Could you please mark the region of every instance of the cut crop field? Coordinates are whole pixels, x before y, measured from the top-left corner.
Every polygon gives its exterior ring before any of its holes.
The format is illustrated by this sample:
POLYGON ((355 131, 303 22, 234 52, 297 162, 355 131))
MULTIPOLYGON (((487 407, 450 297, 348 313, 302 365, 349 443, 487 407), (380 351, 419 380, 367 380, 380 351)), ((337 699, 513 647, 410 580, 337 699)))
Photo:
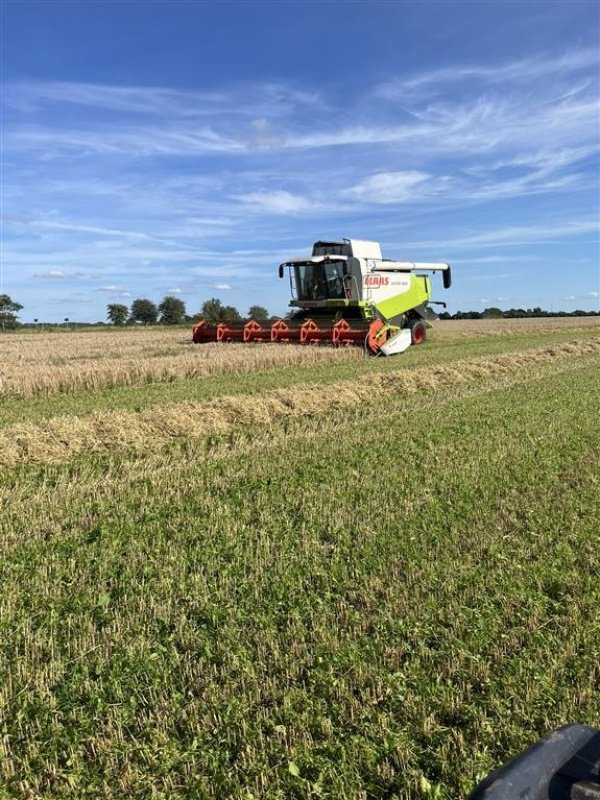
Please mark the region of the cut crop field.
POLYGON ((181 798, 215 800, 377 800, 464 799, 479 778, 552 729, 568 722, 600 725, 600 330, 597 319, 579 320, 437 325, 429 342, 393 359, 365 359, 360 352, 264 346, 189 346, 184 332, 142 331, 4 335, 0 428, 0 798, 181 798), (144 363, 131 378, 127 366, 144 363))

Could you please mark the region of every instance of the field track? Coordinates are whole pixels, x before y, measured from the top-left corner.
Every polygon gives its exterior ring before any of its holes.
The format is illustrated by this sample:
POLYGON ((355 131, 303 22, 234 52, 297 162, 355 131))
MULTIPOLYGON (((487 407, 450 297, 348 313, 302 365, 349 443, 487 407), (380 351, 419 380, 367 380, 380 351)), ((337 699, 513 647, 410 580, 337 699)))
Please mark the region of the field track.
POLYGON ((7 383, 0 405, 0 800, 381 800, 463 800, 480 777, 558 725, 573 721, 600 726, 600 426, 600 332, 597 320, 468 322, 436 327, 430 342, 395 359, 367 359, 358 351, 184 346, 185 332, 139 331, 1 336, 11 354, 1 367, 7 383), (128 364, 141 368, 128 379, 128 364))

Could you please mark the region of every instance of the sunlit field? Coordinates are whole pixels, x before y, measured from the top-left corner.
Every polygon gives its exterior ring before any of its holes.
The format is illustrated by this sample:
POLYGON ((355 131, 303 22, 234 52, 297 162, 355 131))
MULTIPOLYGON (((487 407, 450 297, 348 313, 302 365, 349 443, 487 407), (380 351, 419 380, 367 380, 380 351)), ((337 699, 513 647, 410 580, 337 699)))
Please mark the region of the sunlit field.
POLYGON ((481 777, 553 728, 568 722, 600 724, 600 425, 600 328, 598 318, 436 323, 427 343, 394 358, 367 359, 361 351, 270 345, 191 345, 188 331, 143 330, 10 334, 0 336, 0 732, 0 798, 232 798, 236 800, 464 798, 481 777))

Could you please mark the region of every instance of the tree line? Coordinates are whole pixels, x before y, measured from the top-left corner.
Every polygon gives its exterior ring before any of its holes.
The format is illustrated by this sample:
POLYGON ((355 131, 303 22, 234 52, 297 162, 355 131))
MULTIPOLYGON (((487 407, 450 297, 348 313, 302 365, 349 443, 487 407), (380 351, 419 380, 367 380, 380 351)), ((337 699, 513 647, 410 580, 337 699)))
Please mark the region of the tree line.
MULTIPOLYGON (((213 323, 224 322, 240 322, 243 317, 234 306, 224 305, 218 298, 211 298, 205 301, 197 314, 189 316, 186 311, 185 303, 179 298, 167 295, 158 305, 146 298, 140 298, 133 301, 130 307, 124 304, 114 303, 107 305, 107 318, 112 325, 121 326, 137 324, 148 325, 160 324, 165 325, 181 325, 203 319, 213 323)), ((482 311, 458 311, 453 314, 443 312, 439 314, 439 319, 450 320, 497 318, 561 317, 600 316, 600 312, 577 309, 571 312, 545 310, 540 307, 528 308, 513 308, 506 310, 490 306, 482 311)), ((6 294, 0 294, 0 330, 10 330, 19 326, 18 314, 24 307, 6 294)), ((247 317, 266 324, 276 318, 270 316, 268 310, 261 305, 252 305, 248 311, 247 317)), ((105 324, 101 322, 89 324, 105 324)), ((35 318, 34 323, 39 323, 35 318)))
POLYGON ((480 311, 458 311, 452 315, 448 312, 443 312, 439 314, 439 318, 445 320, 485 319, 488 318, 494 319, 503 318, 512 319, 517 318, 558 317, 599 316, 600 312, 594 311, 587 311, 578 309, 571 312, 559 311, 548 311, 538 307, 524 309, 522 308, 513 308, 506 310, 502 310, 496 307, 490 307, 480 311))
MULTIPOLYGON (((217 298, 211 298, 205 301, 196 315, 188 316, 184 301, 174 296, 166 296, 158 305, 146 298, 139 298, 133 301, 130 307, 124 304, 112 303, 107 305, 107 318, 112 325, 123 326, 130 324, 155 325, 179 325, 195 321, 201 318, 213 323, 224 322, 240 322, 243 318, 239 311, 233 306, 225 305, 217 298)), ((254 319, 258 322, 268 322, 270 318, 268 310, 261 305, 252 305, 248 311, 248 317, 254 319)))
MULTIPOLYGON (((223 322, 237 322, 243 319, 241 314, 234 306, 224 305, 218 298, 211 298, 205 301, 197 314, 189 316, 186 311, 185 303, 179 298, 166 295, 158 305, 146 298, 140 298, 133 301, 130 307, 124 304, 112 303, 107 305, 107 320, 115 326, 121 326, 137 324, 150 325, 158 324, 165 325, 179 325, 193 322, 202 318, 214 323, 223 322)), ((23 306, 6 294, 0 294, 0 330, 9 330, 21 326, 18 316, 23 306)), ((251 305, 247 317, 263 323, 269 322, 271 318, 267 309, 259 305, 251 305)), ((38 319, 34 319, 34 324, 38 325, 38 319)), ((64 322, 68 324, 69 320, 65 318, 64 322)), ((101 322, 89 324, 105 324, 101 322)))

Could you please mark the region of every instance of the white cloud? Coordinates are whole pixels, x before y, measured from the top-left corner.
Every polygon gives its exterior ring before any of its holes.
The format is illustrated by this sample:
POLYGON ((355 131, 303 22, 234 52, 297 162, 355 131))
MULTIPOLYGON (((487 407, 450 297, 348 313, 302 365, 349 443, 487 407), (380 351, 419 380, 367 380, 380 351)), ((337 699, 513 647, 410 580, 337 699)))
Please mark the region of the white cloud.
POLYGON ((209 117, 224 113, 248 116, 260 120, 270 114, 281 113, 294 106, 314 105, 320 101, 319 92, 307 92, 276 83, 250 84, 217 91, 180 90, 166 87, 130 85, 121 85, 60 81, 20 81, 8 85, 5 90, 6 101, 15 108, 28 113, 51 104, 66 105, 76 105, 132 115, 136 114, 188 118, 209 117))
POLYGON ((55 230, 60 230, 84 233, 90 233, 105 236, 123 236, 142 239, 149 238, 153 238, 142 233, 84 224, 44 220, 32 220, 26 223, 34 227, 55 230))
POLYGON ((5 148, 35 150, 48 159, 73 152, 147 157, 217 153, 246 155, 263 146, 275 151, 337 147, 367 148, 404 143, 412 157, 431 158, 444 153, 496 155, 506 160, 529 157, 518 149, 524 147, 551 152, 558 148, 584 148, 597 145, 597 52, 592 49, 581 49, 494 64, 482 63, 449 66, 397 79, 369 89, 364 97, 344 99, 343 107, 330 99, 327 114, 307 113, 306 107, 326 104, 317 93, 274 84, 239 86, 212 92, 184 91, 162 87, 101 85, 71 82, 23 82, 6 86, 5 97, 23 116, 24 125, 15 121, 5 136, 5 148), (58 109, 71 105, 87 106, 98 110, 92 125, 39 124, 47 107, 58 109), (351 124, 330 124, 333 114, 341 120, 356 120, 351 124), (400 111, 388 101, 395 98, 404 100, 400 111), (132 114, 145 114, 149 119, 132 121, 132 114))
POLYGON ((516 274, 513 272, 511 273, 491 273, 475 275, 470 275, 468 279, 469 282, 478 281, 501 280, 509 278, 514 279, 516 274))
POLYGON ((131 297, 132 293, 122 287, 115 285, 108 285, 100 287, 97 291, 109 293, 121 297, 131 297))
POLYGON ((494 84, 502 84, 512 81, 527 81, 552 75, 577 72, 583 70, 597 69, 599 59, 597 50, 592 48, 567 51, 559 57, 555 55, 538 55, 524 59, 495 64, 454 65, 433 70, 409 77, 388 81, 377 87, 377 93, 387 99, 399 99, 411 94, 416 90, 431 87, 440 92, 446 91, 443 84, 477 80, 494 84))
POLYGON ((511 262, 516 262, 520 263, 529 262, 536 262, 540 260, 540 256, 522 255, 503 255, 491 255, 478 257, 462 258, 459 259, 461 266, 466 264, 478 266, 484 264, 507 264, 511 262))
MULTIPOLYGON (((305 251, 318 236, 354 235, 383 240, 387 255, 397 248, 409 258, 451 259, 472 280, 491 281, 537 261, 522 280, 532 282, 534 268, 546 261, 556 265, 571 252, 570 241, 586 247, 590 260, 580 269, 575 258, 567 261, 580 286, 595 286, 592 241, 597 238, 597 126, 596 53, 584 50, 518 59, 501 63, 448 64, 439 70, 403 75, 383 87, 366 87, 364 95, 332 94, 329 98, 276 85, 228 86, 215 92, 183 91, 161 87, 31 82, 10 87, 6 95, 13 108, 5 134, 5 187, 15 212, 3 248, 8 271, 23 277, 22 301, 30 308, 25 277, 44 296, 81 270, 94 279, 92 297, 99 306, 108 296, 141 296, 139 292, 191 292, 198 283, 225 291, 244 282, 285 296, 288 285, 272 280, 277 263, 305 251), (525 246, 558 243, 553 253, 525 246), (526 196, 544 192, 544 202, 531 203, 526 196)), ((476 283, 473 289, 496 291, 505 283, 476 283)))
POLYGON ((600 297, 600 293, 596 291, 591 291, 581 294, 577 295, 573 295, 567 296, 562 299, 566 300, 577 300, 594 299, 600 297))
POLYGON ((588 233, 593 233, 597 236, 593 241, 598 241, 598 223, 596 219, 584 219, 552 223, 521 226, 510 226, 487 230, 456 238, 447 238, 439 242, 430 240, 399 243, 395 246, 407 247, 442 246, 448 249, 466 248, 475 246, 479 247, 483 245, 506 246, 534 243, 562 243, 588 233))
POLYGON ((247 194, 235 196, 232 198, 256 212, 278 214, 288 214, 305 212, 311 210, 315 210, 315 204, 305 197, 293 194, 284 190, 274 190, 276 191, 266 192, 258 191, 247 194))
POLYGON ((180 294, 182 293, 182 289, 178 287, 174 287, 176 288, 172 288, 168 289, 168 292, 172 294, 180 294))
MULTIPOLYGON (((174 155, 197 156, 214 153, 250 159, 257 148, 267 148, 273 160, 291 150, 304 151, 290 171, 288 186, 309 185, 312 191, 294 192, 285 186, 278 161, 256 173, 235 170, 231 175, 171 176, 158 193, 123 175, 115 185, 115 193, 123 203, 135 204, 140 209, 188 205, 186 216, 201 216, 208 209, 235 226, 245 208, 257 213, 285 215, 344 210, 335 199, 368 204, 405 203, 417 196, 432 203, 451 196, 453 203, 498 200, 528 194, 570 192, 595 186, 596 174, 583 163, 597 152, 598 97, 594 85, 597 54, 591 50, 575 50, 554 56, 538 55, 497 65, 481 64, 453 65, 390 82, 340 108, 332 101, 329 116, 306 114, 306 105, 321 103, 319 95, 273 84, 208 92, 189 92, 161 87, 111 86, 69 82, 27 83, 9 88, 8 97, 24 115, 21 125, 18 116, 5 137, 5 149, 30 151, 41 158, 80 156, 154 158, 174 155), (65 104, 94 107, 107 118, 63 127, 59 121, 49 125, 44 110, 47 105, 60 110, 65 104), (344 187, 338 164, 332 164, 328 149, 351 148, 367 176, 344 187), (387 101, 398 91, 415 93, 400 110, 387 101), (452 172, 435 162, 449 158, 460 160, 452 172), (131 113, 142 113, 155 117, 133 124, 131 113), (448 91, 448 83, 464 85, 464 92, 448 91), (329 118, 336 113, 342 124, 332 125, 329 118), (277 174, 279 189, 267 186, 277 174), (420 97, 423 89, 441 96, 420 97), (210 116, 209 124, 193 117, 210 116)), ((83 224, 70 230, 107 236, 156 237, 115 228, 83 224)), ((100 181, 98 191, 108 196, 109 188, 100 181)), ((45 219, 41 224, 50 229, 60 226, 45 219)), ((71 184, 83 187, 86 180, 70 179, 71 184)), ((215 218, 206 224, 217 234, 215 218)), ((68 190, 69 178, 57 180, 68 190)))
POLYGON ((82 271, 67 271, 59 269, 51 269, 44 272, 33 272, 33 278, 52 279, 60 279, 79 278, 88 277, 88 274, 82 271))
POLYGON ((84 155, 95 154, 107 156, 130 155, 138 157, 154 157, 174 155, 199 155, 215 153, 233 153, 246 151, 248 146, 242 141, 237 141, 220 134, 208 127, 200 128, 186 124, 171 128, 148 126, 135 126, 122 122, 120 126, 114 124, 103 129, 102 125, 95 125, 92 130, 51 128, 38 125, 25 125, 14 128, 14 139, 7 134, 7 148, 39 151, 45 159, 67 157, 74 152, 84 155))
POLYGON ((359 183, 342 191, 343 195, 355 199, 384 204, 409 201, 415 197, 415 188, 421 185, 431 177, 428 173, 413 170, 411 171, 403 171, 376 173, 366 178, 359 183))
MULTIPOLYGON (((174 239, 164 238, 143 232, 77 222, 41 219, 9 220, 17 227, 21 226, 31 227, 37 229, 86 235, 91 234, 97 236, 105 237, 109 239, 118 238, 125 240, 146 241, 155 244, 180 247, 181 243, 174 239)), ((112 247, 112 243, 104 243, 94 242, 96 247, 112 247)))

